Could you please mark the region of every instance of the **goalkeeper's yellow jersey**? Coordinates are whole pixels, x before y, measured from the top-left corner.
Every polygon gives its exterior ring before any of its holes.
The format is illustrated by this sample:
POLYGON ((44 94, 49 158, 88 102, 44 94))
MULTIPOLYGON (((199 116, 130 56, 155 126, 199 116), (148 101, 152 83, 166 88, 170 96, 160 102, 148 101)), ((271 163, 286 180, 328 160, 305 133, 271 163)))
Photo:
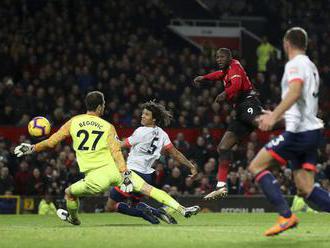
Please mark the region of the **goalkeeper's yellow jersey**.
POLYGON ((114 164, 114 160, 110 152, 109 145, 109 139, 115 139, 116 135, 116 131, 112 125, 106 121, 96 116, 84 114, 72 118, 70 129, 70 134, 72 138, 73 142, 73 149, 75 150, 78 164, 81 172, 87 171, 104 166, 108 164, 114 164))
POLYGON ((78 164, 81 172, 85 172, 110 164, 116 164, 121 172, 126 169, 126 164, 121 151, 120 144, 116 131, 113 125, 99 117, 92 114, 81 114, 83 115, 78 115, 72 118, 62 126, 59 130, 46 140, 36 144, 35 151, 38 152, 47 148, 51 148, 64 139, 69 136, 71 136, 73 143, 73 149, 75 150, 78 164))

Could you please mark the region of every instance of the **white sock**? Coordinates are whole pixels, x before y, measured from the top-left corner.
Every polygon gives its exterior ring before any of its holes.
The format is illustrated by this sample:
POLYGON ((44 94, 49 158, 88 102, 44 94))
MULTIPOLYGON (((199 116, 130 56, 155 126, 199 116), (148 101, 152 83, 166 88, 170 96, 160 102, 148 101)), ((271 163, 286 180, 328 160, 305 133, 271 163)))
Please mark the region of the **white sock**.
POLYGON ((217 188, 221 188, 226 186, 226 182, 218 181, 217 185, 216 186, 217 188))

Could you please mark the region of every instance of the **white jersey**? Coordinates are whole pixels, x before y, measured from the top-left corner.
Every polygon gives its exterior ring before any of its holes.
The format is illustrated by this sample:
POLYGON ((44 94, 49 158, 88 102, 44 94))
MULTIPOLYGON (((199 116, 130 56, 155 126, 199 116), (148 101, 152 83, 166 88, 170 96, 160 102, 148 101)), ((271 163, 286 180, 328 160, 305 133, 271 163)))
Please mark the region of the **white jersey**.
POLYGON ((127 166, 128 168, 145 174, 149 174, 155 171, 152 167, 155 161, 161 157, 161 151, 163 148, 167 149, 172 147, 173 145, 170 140, 168 134, 161 128, 157 126, 155 127, 144 127, 144 126, 136 129, 132 135, 125 140, 127 146, 131 148, 127 160, 127 166))
POLYGON ((293 106, 285 112, 284 117, 285 119, 286 131, 295 132, 293 133, 301 132, 323 128, 323 123, 321 119, 317 118, 318 106, 319 84, 319 74, 317 69, 314 63, 305 55, 298 55, 286 63, 284 73, 281 84, 282 90, 282 100, 287 93, 289 89, 289 85, 293 80, 297 80, 303 82, 303 88, 301 96, 293 106))

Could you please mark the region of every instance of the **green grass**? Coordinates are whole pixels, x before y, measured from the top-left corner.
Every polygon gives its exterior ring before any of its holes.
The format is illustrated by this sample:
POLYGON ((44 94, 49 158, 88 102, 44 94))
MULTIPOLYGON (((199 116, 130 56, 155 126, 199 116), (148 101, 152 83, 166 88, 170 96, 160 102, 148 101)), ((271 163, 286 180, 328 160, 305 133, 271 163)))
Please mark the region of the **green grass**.
POLYGON ((297 247, 302 248, 319 247, 330 247, 330 215, 324 214, 298 214, 301 222, 297 229, 290 230, 276 237, 267 238, 262 235, 265 230, 272 225, 276 218, 276 214, 231 214, 209 213, 200 214, 189 219, 178 217, 179 225, 151 225, 141 219, 115 214, 81 214, 82 226, 73 226, 61 221, 54 216, 18 215, 0 216, 0 248, 29 247, 37 248, 62 247, 89 247, 93 248, 102 247, 135 247, 151 247, 155 248, 162 247, 197 247, 202 248, 215 247, 238 248, 259 247, 267 248, 272 247, 297 247))

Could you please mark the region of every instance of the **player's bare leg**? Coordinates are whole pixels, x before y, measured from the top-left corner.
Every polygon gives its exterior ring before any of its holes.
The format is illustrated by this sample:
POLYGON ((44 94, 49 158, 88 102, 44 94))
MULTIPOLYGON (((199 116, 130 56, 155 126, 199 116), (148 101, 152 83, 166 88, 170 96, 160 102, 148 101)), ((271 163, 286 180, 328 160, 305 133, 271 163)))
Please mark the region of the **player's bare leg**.
POLYGON ((218 182, 216 186, 216 190, 213 191, 204 197, 204 199, 208 200, 213 199, 224 197, 228 194, 226 182, 229 168, 229 167, 231 160, 231 150, 234 145, 238 143, 238 138, 235 134, 235 133, 230 131, 226 131, 219 144, 217 148, 217 150, 219 154, 218 177, 218 182))
POLYGON ((107 212, 116 212, 116 204, 118 203, 109 197, 106 203, 105 210, 107 212))
POLYGON ((293 173, 294 181, 297 188, 297 195, 305 198, 308 196, 309 196, 313 189, 314 185, 314 178, 315 174, 313 171, 302 169, 298 169, 300 170, 295 170, 293 173))
POLYGON ((264 148, 259 151, 259 152, 250 164, 248 168, 250 172, 252 172, 255 177, 256 182, 258 182, 264 193, 269 201, 274 205, 276 209, 279 214, 279 216, 275 224, 264 233, 265 236, 271 236, 276 235, 291 228, 293 228, 297 226, 299 222, 298 218, 293 214, 292 214, 288 205, 281 192, 279 185, 277 181, 271 173, 267 169, 269 165, 273 158, 269 152, 264 148))

